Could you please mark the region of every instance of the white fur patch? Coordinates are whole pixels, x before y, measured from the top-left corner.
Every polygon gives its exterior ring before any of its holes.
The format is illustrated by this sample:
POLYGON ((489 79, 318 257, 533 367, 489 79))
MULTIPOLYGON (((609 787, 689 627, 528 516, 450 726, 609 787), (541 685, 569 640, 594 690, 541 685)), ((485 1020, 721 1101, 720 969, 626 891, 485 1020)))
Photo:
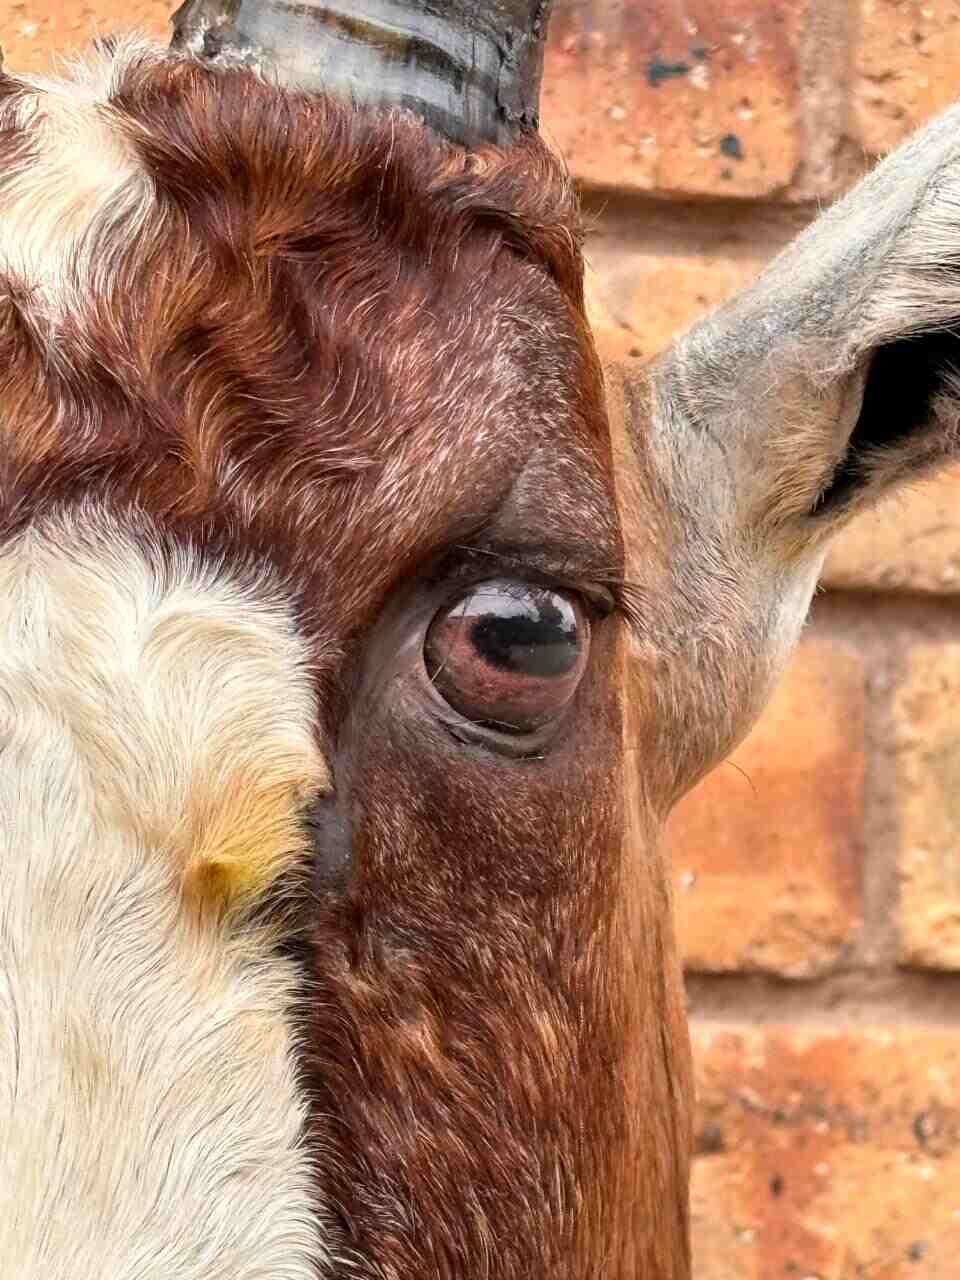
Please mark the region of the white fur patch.
POLYGON ((19 130, 23 147, 0 176, 0 270, 36 292, 38 299, 55 308, 63 306, 71 290, 83 288, 92 271, 105 265, 96 260, 106 230, 123 225, 123 242, 130 243, 154 205, 152 187, 108 104, 113 79, 126 60, 100 51, 73 67, 69 79, 23 78, 24 92, 8 99, 0 108, 0 127, 19 130))
MULTIPOLYGON (((0 1276, 20 1280, 314 1280, 327 1263, 302 1132, 306 1106, 296 1077, 290 1014, 296 976, 264 928, 229 910, 200 911, 184 895, 184 867, 205 841, 219 851, 229 822, 251 816, 241 801, 254 793, 253 820, 271 823, 269 810, 326 784, 313 736, 314 707, 304 649, 281 597, 264 582, 243 582, 185 552, 173 563, 88 512, 81 523, 65 520, 31 531, 0 549, 0 1276)), ((242 860, 244 831, 232 852, 242 860)))

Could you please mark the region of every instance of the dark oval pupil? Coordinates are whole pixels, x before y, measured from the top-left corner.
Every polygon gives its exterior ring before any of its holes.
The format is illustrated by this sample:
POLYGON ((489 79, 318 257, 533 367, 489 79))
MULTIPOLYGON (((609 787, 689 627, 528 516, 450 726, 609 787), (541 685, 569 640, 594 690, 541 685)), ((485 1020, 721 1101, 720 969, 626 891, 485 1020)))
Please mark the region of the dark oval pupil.
POLYGON ((526 613, 498 614, 488 613, 481 616, 473 623, 470 634, 475 650, 490 665, 503 670, 531 676, 552 677, 567 674, 576 664, 578 651, 576 623, 572 617, 568 618, 554 605, 547 601, 526 613))

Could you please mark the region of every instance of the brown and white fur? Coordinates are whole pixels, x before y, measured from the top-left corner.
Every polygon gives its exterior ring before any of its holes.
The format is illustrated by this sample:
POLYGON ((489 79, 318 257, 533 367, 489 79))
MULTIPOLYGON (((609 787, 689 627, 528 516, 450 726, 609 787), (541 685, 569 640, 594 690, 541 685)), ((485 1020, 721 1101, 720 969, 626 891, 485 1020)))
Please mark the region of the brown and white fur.
POLYGON ((99 51, 64 82, 0 82, 0 1274, 22 1280, 296 1280, 310 1276, 405 1280, 687 1280, 686 1189, 690 1095, 688 1053, 658 833, 672 802, 735 743, 757 713, 802 624, 828 533, 877 490, 950 452, 955 429, 950 329, 960 312, 952 129, 943 125, 839 207, 743 301, 702 325, 654 370, 609 370, 605 391, 583 315, 577 207, 564 173, 537 140, 465 154, 407 115, 366 112, 128 41, 99 51), (495 571, 611 593, 613 613, 595 621, 589 667, 563 726, 526 753, 452 722, 418 675, 424 628, 456 586, 495 571), (906 375, 901 429, 877 418, 906 375))

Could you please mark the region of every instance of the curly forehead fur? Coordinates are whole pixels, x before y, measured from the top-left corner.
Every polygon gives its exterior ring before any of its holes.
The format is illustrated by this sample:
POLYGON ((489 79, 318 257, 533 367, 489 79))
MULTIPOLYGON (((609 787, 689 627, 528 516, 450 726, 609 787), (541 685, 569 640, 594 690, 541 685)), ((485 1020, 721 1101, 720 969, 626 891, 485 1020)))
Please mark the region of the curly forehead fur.
POLYGON ((580 420, 598 438, 599 376, 582 312, 579 231, 572 185, 539 141, 469 154, 438 139, 410 116, 358 112, 333 100, 278 90, 244 68, 216 69, 134 43, 103 50, 67 84, 4 80, 0 114, 0 393, 7 408, 0 468, 0 534, 28 522, 32 513, 94 489, 113 503, 144 507, 164 526, 222 542, 243 529, 246 548, 291 569, 303 556, 305 534, 322 528, 329 574, 347 611, 373 596, 384 565, 414 564, 468 490, 488 484, 467 461, 499 449, 522 459, 553 420, 580 420), (339 562, 351 559, 359 525, 366 545, 391 535, 379 562, 346 583, 339 562))
POLYGON ((529 324, 579 313, 581 272, 574 198, 564 175, 539 142, 469 154, 442 143, 401 112, 386 120, 325 99, 281 92, 243 69, 217 70, 133 44, 102 52, 67 85, 6 79, 3 84, 0 263, 5 279, 0 334, 6 401, 17 405, 13 466, 0 464, 0 495, 8 512, 21 491, 39 499, 69 488, 78 469, 140 489, 161 457, 166 467, 163 503, 172 514, 199 514, 228 466, 232 496, 247 508, 264 500, 244 493, 245 465, 255 454, 258 480, 297 461, 303 479, 351 475, 375 463, 392 428, 408 432, 446 397, 487 386, 475 404, 484 413, 519 381, 519 348, 530 351, 529 324))

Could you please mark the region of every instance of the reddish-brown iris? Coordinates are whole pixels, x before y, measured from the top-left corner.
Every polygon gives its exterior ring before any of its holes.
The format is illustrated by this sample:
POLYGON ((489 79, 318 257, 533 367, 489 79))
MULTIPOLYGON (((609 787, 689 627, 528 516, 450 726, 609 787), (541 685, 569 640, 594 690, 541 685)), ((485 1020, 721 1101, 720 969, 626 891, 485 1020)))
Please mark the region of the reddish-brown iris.
POLYGON ((531 732, 555 718, 572 698, 586 666, 591 628, 581 603, 571 595, 523 581, 496 578, 476 585, 460 600, 437 614, 428 632, 424 651, 428 675, 452 708, 476 723, 518 732, 531 732))

